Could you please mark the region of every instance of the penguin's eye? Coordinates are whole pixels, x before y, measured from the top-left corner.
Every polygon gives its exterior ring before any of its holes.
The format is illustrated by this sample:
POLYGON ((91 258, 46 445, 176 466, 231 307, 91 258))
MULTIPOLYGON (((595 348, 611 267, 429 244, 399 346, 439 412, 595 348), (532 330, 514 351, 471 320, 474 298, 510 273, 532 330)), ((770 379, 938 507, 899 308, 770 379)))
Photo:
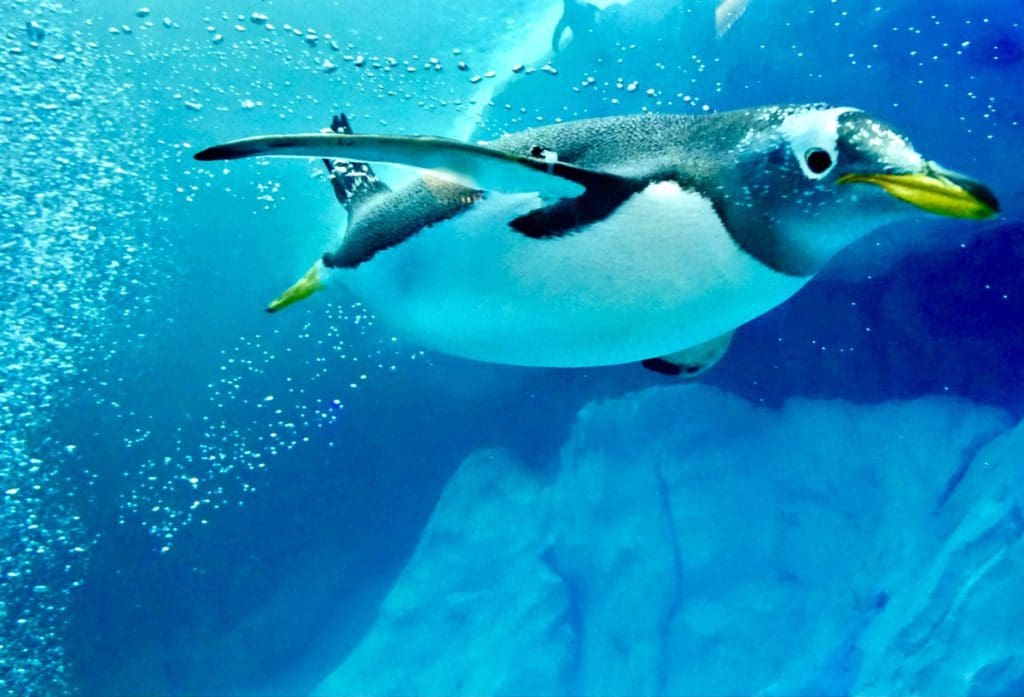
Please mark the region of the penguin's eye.
POLYGON ((828 171, 831 167, 833 163, 831 155, 823 149, 819 148, 811 148, 806 151, 804 156, 808 169, 815 174, 822 174, 828 171))

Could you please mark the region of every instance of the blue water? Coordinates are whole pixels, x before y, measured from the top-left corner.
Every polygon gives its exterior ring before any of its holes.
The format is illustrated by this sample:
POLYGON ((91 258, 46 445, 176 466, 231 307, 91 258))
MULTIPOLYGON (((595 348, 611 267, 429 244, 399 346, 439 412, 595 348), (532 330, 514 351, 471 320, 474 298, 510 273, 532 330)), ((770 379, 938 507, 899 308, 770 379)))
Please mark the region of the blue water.
POLYGON ((0 685, 10 695, 575 694, 1020 694, 1024 688, 1024 542, 1024 243, 1018 158, 1024 153, 1024 33, 1017 1, 754 0, 729 32, 716 37, 713 0, 640 0, 607 6, 550 52, 562 0, 468 3, 249 0, 152 2, 147 8, 101 1, 9 0, 0 11, 1 261, 0 440, 0 685), (982 179, 999 195, 1003 213, 989 222, 926 220, 886 228, 847 249, 794 299, 740 329, 724 360, 693 385, 630 366, 582 370, 526 369, 469 362, 420 350, 342 293, 324 294, 270 318, 261 309, 325 250, 345 221, 318 163, 287 159, 198 166, 190 157, 199 147, 258 133, 316 131, 344 110, 359 132, 426 133, 481 139, 555 120, 640 112, 701 113, 768 104, 815 102, 862 106, 898 126, 926 156, 982 179))

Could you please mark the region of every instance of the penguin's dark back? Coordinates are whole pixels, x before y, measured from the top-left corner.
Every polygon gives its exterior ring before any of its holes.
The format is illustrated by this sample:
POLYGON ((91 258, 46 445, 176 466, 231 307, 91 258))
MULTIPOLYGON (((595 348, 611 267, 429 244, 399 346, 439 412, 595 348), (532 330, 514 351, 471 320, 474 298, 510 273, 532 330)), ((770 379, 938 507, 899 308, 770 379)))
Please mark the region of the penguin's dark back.
POLYGON ((527 153, 537 147, 556 153, 559 160, 602 171, 634 173, 641 176, 661 170, 698 170, 721 163, 730 151, 756 126, 767 127, 780 122, 785 114, 797 107, 763 107, 703 115, 645 114, 587 119, 538 127, 507 135, 487 144, 498 149, 519 154, 527 153))

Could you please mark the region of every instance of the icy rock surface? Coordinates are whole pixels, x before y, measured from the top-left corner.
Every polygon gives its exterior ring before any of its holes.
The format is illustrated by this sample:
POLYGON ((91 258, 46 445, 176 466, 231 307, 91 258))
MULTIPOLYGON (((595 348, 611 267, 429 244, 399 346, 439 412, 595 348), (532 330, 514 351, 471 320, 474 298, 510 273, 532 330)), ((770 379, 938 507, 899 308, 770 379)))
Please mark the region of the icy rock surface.
POLYGON ((498 451, 478 452, 466 460, 443 494, 417 548, 384 604, 374 625, 354 651, 318 688, 318 694, 700 694, 1020 694, 1024 688, 1024 651, 1019 622, 1024 605, 1024 513, 1024 430, 999 411, 952 398, 932 398, 867 406, 835 401, 790 400, 781 410, 762 408, 710 387, 677 385, 585 407, 555 469, 532 472, 498 451))

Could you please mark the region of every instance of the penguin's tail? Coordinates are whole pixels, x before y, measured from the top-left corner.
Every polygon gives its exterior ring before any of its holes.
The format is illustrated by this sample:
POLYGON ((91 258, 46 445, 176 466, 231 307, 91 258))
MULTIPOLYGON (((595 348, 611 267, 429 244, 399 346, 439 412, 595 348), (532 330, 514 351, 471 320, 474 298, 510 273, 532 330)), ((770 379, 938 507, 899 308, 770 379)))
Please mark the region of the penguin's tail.
MULTIPOLYGON (((358 206, 379 194, 389 192, 389 187, 377 178, 370 164, 363 162, 325 158, 323 161, 328 171, 335 196, 351 215, 358 206)), ((333 116, 329 130, 335 133, 352 134, 353 132, 347 117, 343 112, 333 116)))

